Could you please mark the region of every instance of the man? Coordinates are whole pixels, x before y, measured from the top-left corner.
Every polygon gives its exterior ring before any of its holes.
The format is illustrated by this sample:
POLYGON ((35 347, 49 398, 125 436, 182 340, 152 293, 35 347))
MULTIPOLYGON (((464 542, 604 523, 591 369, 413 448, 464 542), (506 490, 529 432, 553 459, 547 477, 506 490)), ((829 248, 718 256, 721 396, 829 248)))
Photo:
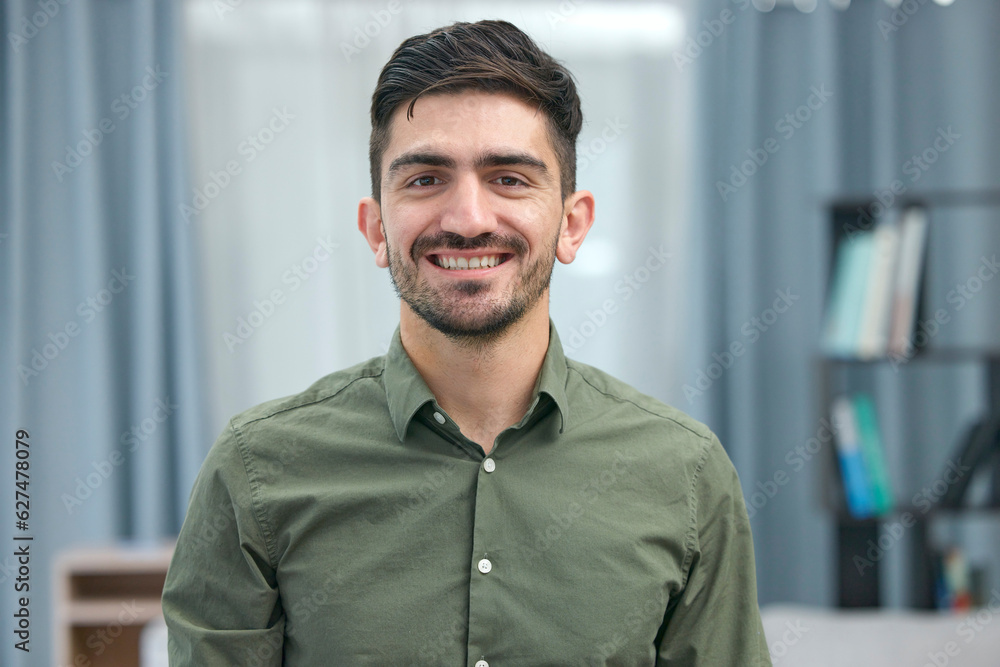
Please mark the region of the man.
POLYGON ((555 259, 571 263, 594 219, 594 195, 575 189, 575 142, 583 120, 571 75, 509 22, 452 25, 405 41, 382 71, 372 100, 372 194, 359 205, 358 226, 401 297, 400 323, 387 354, 325 377, 298 396, 268 403, 235 417, 212 449, 197 480, 163 595, 173 665, 467 665, 471 667, 553 665, 770 665, 757 607, 750 529, 736 473, 718 441, 706 427, 599 371, 565 358, 548 313, 548 284, 555 259))

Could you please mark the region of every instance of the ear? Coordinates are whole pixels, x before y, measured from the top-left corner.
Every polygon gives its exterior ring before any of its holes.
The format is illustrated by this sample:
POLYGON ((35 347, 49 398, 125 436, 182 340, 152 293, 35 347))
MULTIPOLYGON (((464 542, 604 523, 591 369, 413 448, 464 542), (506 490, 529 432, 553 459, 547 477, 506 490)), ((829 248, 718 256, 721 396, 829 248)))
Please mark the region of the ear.
POLYGON ((567 197, 564 208, 562 228, 557 245, 556 256, 561 263, 568 264, 574 260, 578 250, 595 219, 595 198, 589 191, 580 190, 567 197))
POLYGON ((386 240, 382 223, 379 203, 371 197, 365 197, 360 200, 358 211, 358 228, 374 253, 377 266, 384 268, 388 267, 386 240))

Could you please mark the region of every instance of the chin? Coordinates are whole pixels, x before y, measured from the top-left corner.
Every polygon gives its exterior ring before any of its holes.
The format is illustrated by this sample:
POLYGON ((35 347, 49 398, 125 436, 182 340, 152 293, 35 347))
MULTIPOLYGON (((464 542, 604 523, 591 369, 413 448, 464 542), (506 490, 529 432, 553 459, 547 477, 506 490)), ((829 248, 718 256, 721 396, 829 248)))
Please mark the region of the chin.
POLYGON ((459 317, 431 312, 423 312, 419 309, 413 308, 414 312, 431 327, 453 340, 472 342, 486 342, 496 340, 509 330, 514 325, 523 319, 526 313, 526 309, 515 308, 498 313, 494 312, 475 316, 459 317))

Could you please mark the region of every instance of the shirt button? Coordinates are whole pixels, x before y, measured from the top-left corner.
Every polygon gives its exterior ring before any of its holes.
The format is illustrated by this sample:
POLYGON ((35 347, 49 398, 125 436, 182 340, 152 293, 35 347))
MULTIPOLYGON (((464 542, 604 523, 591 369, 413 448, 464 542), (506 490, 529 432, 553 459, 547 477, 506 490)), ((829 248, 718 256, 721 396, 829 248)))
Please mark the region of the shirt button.
POLYGON ((475 663, 475 667, 489 667, 489 663, 484 660, 480 660, 475 663))
POLYGON ((436 421, 440 424, 444 424, 446 422, 446 418, 439 412, 434 412, 433 416, 436 421))
POLYGON ((492 568, 492 564, 490 560, 485 558, 480 560, 478 564, 478 568, 481 573, 485 574, 490 572, 492 568))
POLYGON ((495 461, 491 458, 486 458, 483 464, 484 469, 488 474, 494 471, 496 467, 495 461))

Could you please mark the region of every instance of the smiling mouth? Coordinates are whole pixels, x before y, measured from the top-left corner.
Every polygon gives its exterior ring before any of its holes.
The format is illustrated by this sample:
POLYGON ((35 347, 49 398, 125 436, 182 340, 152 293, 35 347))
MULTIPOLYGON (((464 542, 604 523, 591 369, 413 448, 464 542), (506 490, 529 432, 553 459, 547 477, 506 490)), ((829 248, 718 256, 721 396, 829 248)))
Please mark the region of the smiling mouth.
POLYGON ((490 254, 470 257, 458 256, 452 256, 441 254, 432 255, 427 258, 438 266, 445 269, 452 270, 463 270, 493 268, 507 261, 512 255, 504 253, 502 254, 490 254))

